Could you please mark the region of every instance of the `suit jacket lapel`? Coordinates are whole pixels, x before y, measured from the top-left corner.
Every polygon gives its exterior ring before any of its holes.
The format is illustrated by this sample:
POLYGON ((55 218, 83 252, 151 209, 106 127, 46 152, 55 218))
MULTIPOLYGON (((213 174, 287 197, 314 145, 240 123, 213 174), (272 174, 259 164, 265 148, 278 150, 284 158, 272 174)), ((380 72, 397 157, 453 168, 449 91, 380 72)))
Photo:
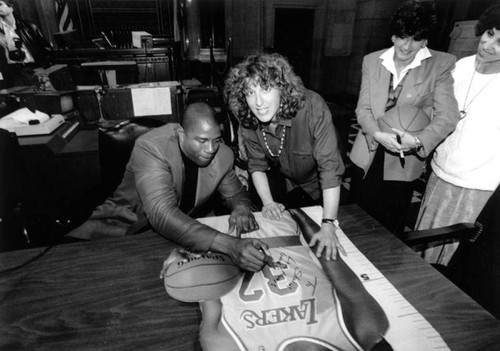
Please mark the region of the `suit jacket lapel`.
POLYGON ((391 74, 381 63, 382 61, 380 58, 377 62, 378 69, 378 73, 372 77, 373 81, 373 85, 371 89, 373 105, 372 107, 374 115, 376 119, 381 118, 385 113, 385 108, 388 97, 388 93, 391 74))
POLYGON ((403 103, 406 105, 410 104, 414 106, 421 93, 422 85, 424 78, 425 73, 424 66, 425 59, 420 66, 410 70, 407 74, 406 80, 403 86, 400 97, 397 104, 399 105, 403 103))
POLYGON ((184 181, 184 165, 178 142, 177 130, 170 138, 169 142, 166 146, 171 150, 173 150, 172 155, 173 158, 171 168, 172 180, 179 199, 180 200, 182 192, 182 188, 184 181))

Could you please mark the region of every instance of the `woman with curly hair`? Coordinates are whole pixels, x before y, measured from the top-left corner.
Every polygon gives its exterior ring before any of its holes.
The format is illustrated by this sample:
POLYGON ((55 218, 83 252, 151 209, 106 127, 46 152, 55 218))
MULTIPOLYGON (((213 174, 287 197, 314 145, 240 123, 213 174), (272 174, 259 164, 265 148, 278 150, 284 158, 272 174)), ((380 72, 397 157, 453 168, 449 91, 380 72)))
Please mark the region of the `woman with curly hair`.
MULTIPOLYGON (((265 217, 275 220, 281 219, 285 206, 274 200, 266 172, 272 167, 278 167, 281 174, 285 177, 287 192, 297 190, 306 194, 316 203, 323 204, 323 219, 321 229, 311 241, 311 247, 319 242, 316 254, 320 256, 324 250, 328 259, 336 259, 338 249, 344 253, 335 232, 338 226, 337 216, 340 194, 340 188, 344 167, 338 148, 337 140, 330 111, 320 95, 305 88, 300 77, 296 75, 286 58, 278 54, 259 53, 248 57, 232 68, 225 82, 224 94, 230 110, 240 120, 242 148, 248 159, 248 169, 255 188, 263 204, 262 212, 265 217)), ((299 203, 304 206, 312 203, 299 203)))
POLYGON ((361 87, 356 112, 357 120, 361 127, 353 146, 350 157, 356 166, 353 172, 351 188, 356 203, 391 231, 397 234, 404 229, 407 211, 410 207, 416 181, 423 172, 427 155, 450 133, 454 130, 459 118, 458 106, 453 93, 453 78, 451 74, 456 60, 453 55, 428 49, 427 41, 436 23, 436 18, 433 1, 412 0, 404 2, 393 14, 390 24, 392 47, 369 54, 363 59, 361 87), (416 116, 421 123, 418 128, 409 127, 416 116))

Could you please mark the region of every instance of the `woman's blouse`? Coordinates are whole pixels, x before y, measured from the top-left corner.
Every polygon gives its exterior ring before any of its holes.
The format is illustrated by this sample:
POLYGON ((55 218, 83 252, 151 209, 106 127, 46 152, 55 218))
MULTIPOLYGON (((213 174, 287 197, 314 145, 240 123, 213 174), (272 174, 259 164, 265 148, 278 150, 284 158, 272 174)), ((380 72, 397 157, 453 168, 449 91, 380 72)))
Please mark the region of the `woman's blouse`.
POLYGON ((338 143, 329 108, 319 94, 308 90, 306 94, 305 106, 291 119, 281 119, 274 135, 268 127, 264 127, 267 143, 273 154, 277 155, 281 143, 282 129, 286 128, 283 150, 279 157, 273 157, 266 148, 261 128, 254 130, 243 128, 242 134, 248 155, 248 168, 250 173, 257 171, 265 172, 269 169, 270 165, 279 163, 280 170, 283 175, 294 183, 301 186, 313 199, 318 199, 321 195, 319 190, 340 186, 344 169, 344 165, 339 152, 338 143))

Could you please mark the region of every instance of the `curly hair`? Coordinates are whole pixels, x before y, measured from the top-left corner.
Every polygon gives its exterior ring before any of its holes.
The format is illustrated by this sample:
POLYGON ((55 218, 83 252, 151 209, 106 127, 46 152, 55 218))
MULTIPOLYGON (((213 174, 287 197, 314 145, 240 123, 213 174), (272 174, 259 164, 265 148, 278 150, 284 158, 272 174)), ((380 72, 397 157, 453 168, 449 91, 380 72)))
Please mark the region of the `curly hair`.
POLYGON ((391 35, 394 35, 400 38, 411 37, 415 40, 424 40, 429 38, 437 22, 434 0, 411 0, 403 3, 394 13, 391 19, 389 28, 391 35))
POLYGON ((497 3, 491 6, 484 11, 479 18, 478 22, 475 28, 475 35, 480 36, 486 31, 496 28, 498 30, 500 30, 500 2, 497 3))
POLYGON ((295 74, 287 59, 282 55, 275 53, 258 53, 249 56, 231 69, 225 81, 224 92, 224 97, 229 109, 238 119, 241 125, 246 128, 255 129, 259 126, 259 120, 252 113, 246 101, 246 95, 252 82, 258 84, 263 88, 273 87, 280 90, 280 100, 281 106, 278 117, 281 118, 293 118, 296 114, 298 110, 304 106, 306 90, 300 77, 295 74))

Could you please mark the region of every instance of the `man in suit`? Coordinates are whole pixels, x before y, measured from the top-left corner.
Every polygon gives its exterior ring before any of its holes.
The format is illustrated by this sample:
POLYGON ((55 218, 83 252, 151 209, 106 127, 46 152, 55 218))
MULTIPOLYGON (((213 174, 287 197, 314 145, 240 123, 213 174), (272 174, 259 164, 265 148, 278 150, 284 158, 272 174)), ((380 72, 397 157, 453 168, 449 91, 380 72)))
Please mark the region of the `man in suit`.
POLYGON ((121 183, 112 196, 95 210, 88 221, 67 235, 73 237, 87 239, 108 236, 117 236, 142 232, 150 227, 163 236, 189 250, 200 252, 213 251, 228 254, 235 263, 245 270, 256 271, 262 267, 266 255, 257 249, 268 246, 257 239, 241 239, 239 234, 259 229, 250 208, 251 202, 246 192, 233 171, 233 153, 222 141, 221 132, 213 109, 205 103, 198 102, 188 105, 185 109, 181 125, 173 123, 154 129, 137 139, 121 183), (193 217, 198 216, 217 190, 231 210, 228 233, 222 233, 198 222, 193 217), (229 235, 235 231, 235 235, 229 235))

